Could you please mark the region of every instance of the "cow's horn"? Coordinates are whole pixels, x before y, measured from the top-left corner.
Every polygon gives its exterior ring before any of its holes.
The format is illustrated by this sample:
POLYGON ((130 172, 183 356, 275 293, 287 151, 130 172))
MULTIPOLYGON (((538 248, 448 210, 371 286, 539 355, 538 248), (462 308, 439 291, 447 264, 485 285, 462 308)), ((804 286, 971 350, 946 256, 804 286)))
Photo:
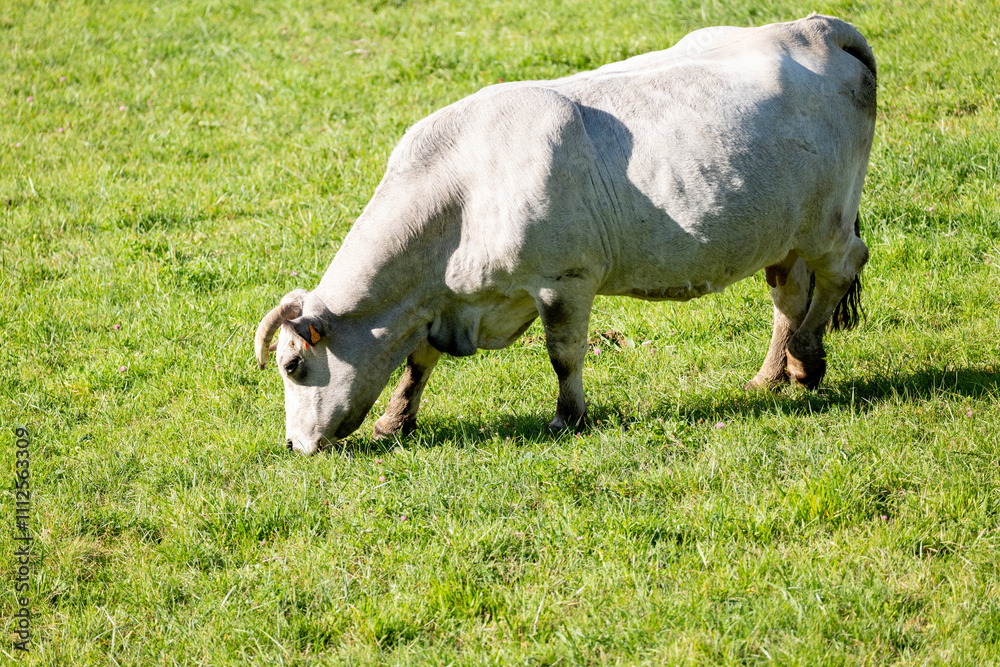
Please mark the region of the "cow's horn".
POLYGON ((266 314, 257 327, 255 338, 255 351, 260 370, 266 368, 269 356, 270 343, 275 333, 285 321, 297 318, 301 315, 303 301, 307 292, 300 289, 287 294, 276 307, 266 314))

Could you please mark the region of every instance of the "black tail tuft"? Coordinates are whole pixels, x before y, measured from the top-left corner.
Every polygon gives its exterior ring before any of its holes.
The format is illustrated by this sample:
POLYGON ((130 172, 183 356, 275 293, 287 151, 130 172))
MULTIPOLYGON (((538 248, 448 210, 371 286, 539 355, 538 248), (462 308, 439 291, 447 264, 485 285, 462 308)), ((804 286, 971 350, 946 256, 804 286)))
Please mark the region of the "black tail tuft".
MULTIPOLYGON (((862 286, 859 272, 836 307, 828 326, 829 331, 847 330, 855 327, 865 314, 861 305, 861 298, 862 286)), ((855 234, 860 238, 860 218, 858 214, 855 224, 855 234)))

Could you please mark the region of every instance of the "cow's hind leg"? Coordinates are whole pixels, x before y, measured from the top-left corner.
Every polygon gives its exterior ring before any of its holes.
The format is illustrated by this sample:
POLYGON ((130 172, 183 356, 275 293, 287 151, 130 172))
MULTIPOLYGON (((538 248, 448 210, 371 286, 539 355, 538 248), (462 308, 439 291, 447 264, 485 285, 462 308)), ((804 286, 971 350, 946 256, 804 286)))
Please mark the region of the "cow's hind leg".
POLYGON ((576 292, 560 293, 550 290, 542 290, 536 300, 546 335, 546 344, 552 365, 558 378, 559 392, 555 417, 548 426, 551 431, 579 425, 585 420, 587 408, 583 386, 582 371, 587 349, 587 338, 590 314, 594 295, 576 292))
POLYGON ((787 348, 787 371, 792 381, 812 389, 817 388, 825 373, 826 362, 822 339, 824 333, 840 303, 852 290, 856 289, 858 274, 868 259, 868 248, 858 236, 851 236, 845 252, 827 254, 808 261, 815 273, 815 287, 806 317, 790 339, 787 348))
POLYGON ((423 340, 408 357, 403 376, 395 389, 384 414, 375 423, 373 437, 378 438, 396 434, 405 435, 414 430, 422 392, 434 367, 441 356, 441 352, 432 347, 427 340, 423 340))
POLYGON ((787 367, 787 347, 793 335, 804 319, 809 305, 809 289, 812 276, 812 272, 807 263, 792 251, 783 261, 766 269, 766 279, 771 288, 771 295, 774 306, 772 335, 768 351, 761 368, 753 379, 747 384, 746 388, 774 389, 789 382, 787 367))

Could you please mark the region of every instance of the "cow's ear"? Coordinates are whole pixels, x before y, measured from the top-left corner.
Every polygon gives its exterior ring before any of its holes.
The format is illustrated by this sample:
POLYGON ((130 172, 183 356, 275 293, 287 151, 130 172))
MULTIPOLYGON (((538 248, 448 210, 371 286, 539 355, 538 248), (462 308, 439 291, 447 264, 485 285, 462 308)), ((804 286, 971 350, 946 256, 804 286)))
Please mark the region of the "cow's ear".
POLYGON ((324 325, 321 319, 305 316, 286 322, 308 346, 315 345, 321 341, 325 336, 324 325))

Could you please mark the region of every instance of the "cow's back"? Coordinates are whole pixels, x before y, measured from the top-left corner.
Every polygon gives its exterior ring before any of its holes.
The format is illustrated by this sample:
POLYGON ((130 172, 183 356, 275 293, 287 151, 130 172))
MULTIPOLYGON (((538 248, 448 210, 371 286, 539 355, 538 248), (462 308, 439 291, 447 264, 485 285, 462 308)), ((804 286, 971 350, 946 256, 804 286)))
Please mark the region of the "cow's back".
POLYGON ((615 204, 606 223, 614 240, 614 261, 600 291, 654 298, 684 299, 716 291, 784 257, 797 242, 796 235, 857 202, 873 134, 875 66, 863 38, 849 24, 825 17, 813 17, 796 22, 749 29, 712 29, 704 40, 694 32, 673 48, 553 82, 553 88, 578 104, 599 160, 599 167, 615 204))

